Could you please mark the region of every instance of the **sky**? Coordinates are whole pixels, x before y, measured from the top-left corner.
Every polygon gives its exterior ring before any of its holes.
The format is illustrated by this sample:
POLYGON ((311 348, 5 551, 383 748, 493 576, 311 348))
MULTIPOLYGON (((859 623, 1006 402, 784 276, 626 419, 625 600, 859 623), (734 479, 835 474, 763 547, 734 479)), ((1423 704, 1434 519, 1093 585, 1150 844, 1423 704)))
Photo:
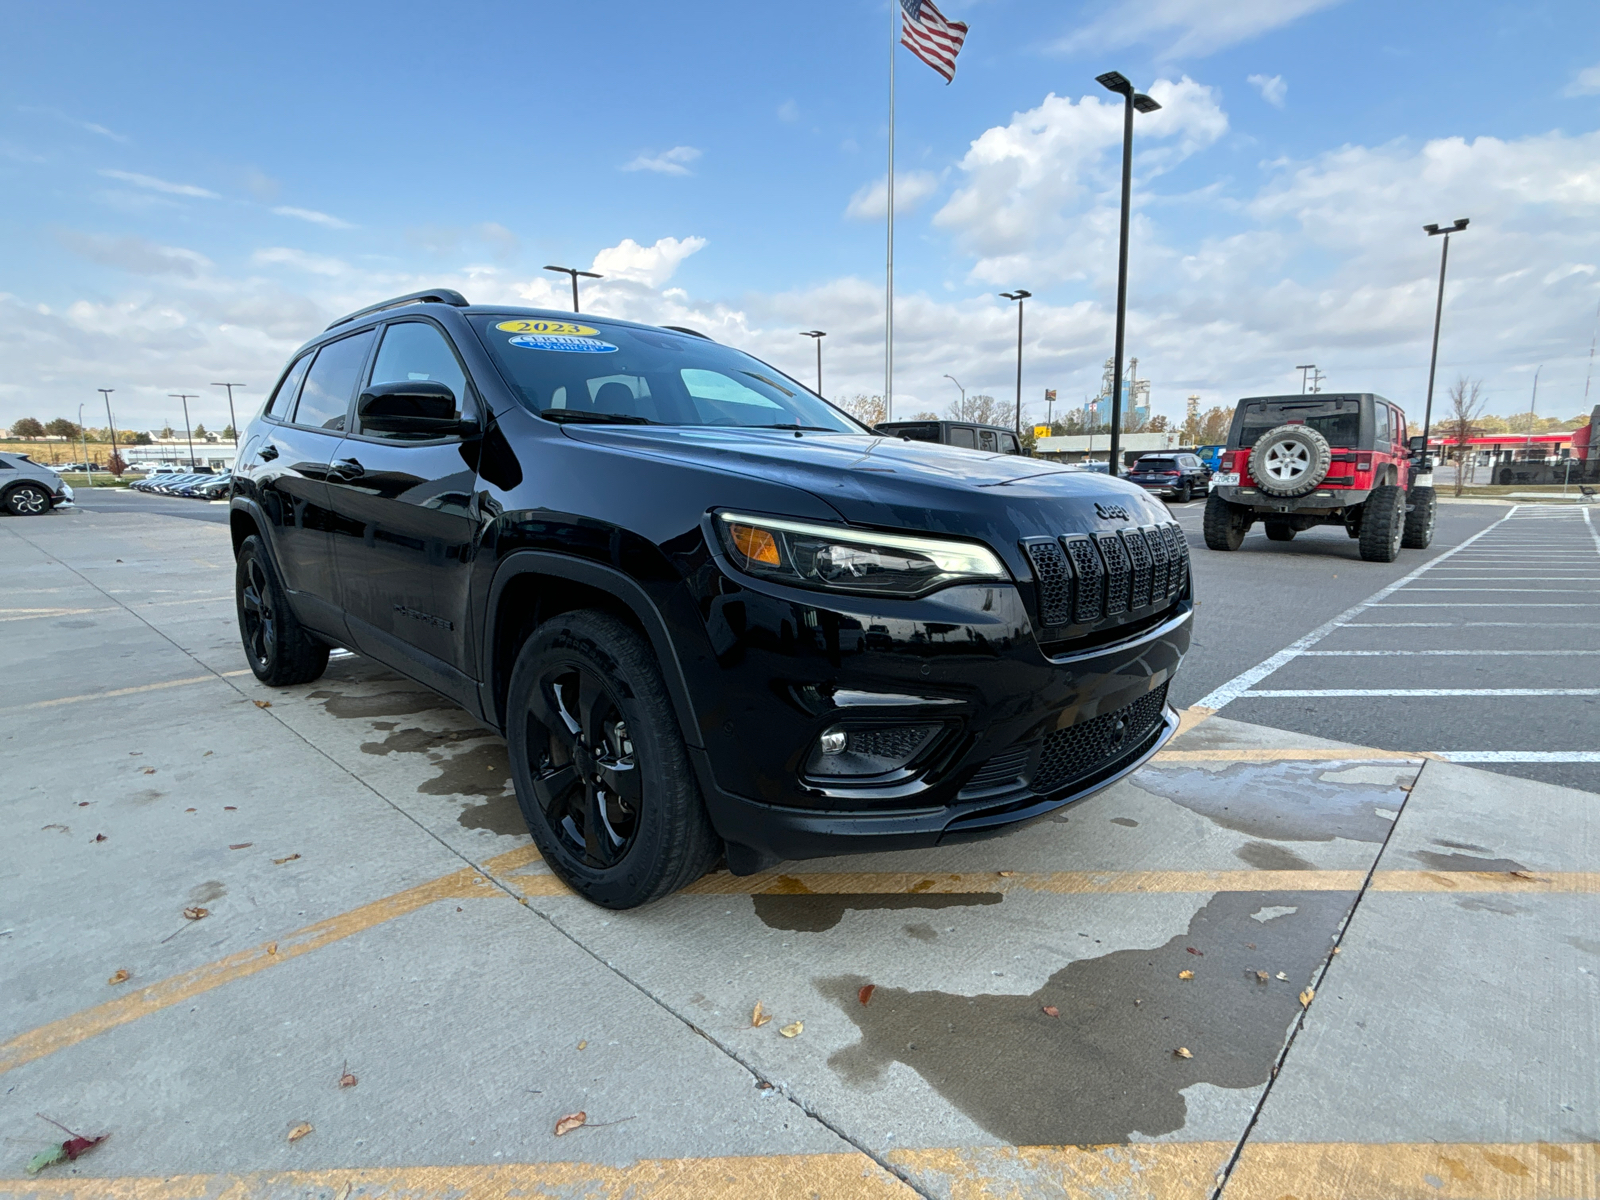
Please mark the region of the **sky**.
MULTIPOLYGON (((109 4, 6 5, 0 32, 0 426, 24 416, 105 422, 98 388, 112 387, 118 426, 153 428, 182 420, 176 393, 192 393, 191 417, 219 429, 228 415, 219 380, 242 382, 240 418, 255 410, 294 348, 348 310, 421 287, 454 286, 473 301, 568 309, 571 289, 544 264, 586 268, 585 312, 695 327, 812 382, 813 344, 800 330, 824 329, 824 392, 831 397, 883 391, 884 245, 890 6, 882 0, 821 0, 804 8, 746 3, 442 5, 436 3, 109 4)), ((1441 247, 1421 226, 1468 216, 1470 229, 1452 240, 1436 395, 1460 375, 1483 380, 1491 412, 1571 417, 1600 399, 1600 381, 1584 402, 1600 298, 1600 23, 1592 1, 1160 0, 1117 6, 1057 0, 941 0, 947 16, 971 26, 953 84, 897 50, 895 416, 945 408, 964 389, 1015 400, 1016 308, 996 293, 1027 288, 1022 392, 1027 419, 1043 418, 1045 388, 1074 405, 1095 391, 1114 337, 1121 105, 1094 77, 1115 68, 1164 106, 1136 120, 1127 344, 1159 414, 1300 389, 1299 363, 1317 363, 1328 390, 1381 392, 1421 416, 1441 247)))

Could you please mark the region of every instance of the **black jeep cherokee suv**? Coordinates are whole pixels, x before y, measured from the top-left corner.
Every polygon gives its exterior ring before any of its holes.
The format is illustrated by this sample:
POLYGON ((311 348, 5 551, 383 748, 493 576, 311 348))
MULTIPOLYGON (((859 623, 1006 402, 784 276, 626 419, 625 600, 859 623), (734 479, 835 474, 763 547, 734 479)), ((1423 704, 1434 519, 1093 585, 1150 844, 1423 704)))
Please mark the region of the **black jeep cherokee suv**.
POLYGON ((783 859, 927 846, 990 834, 1088 795, 1143 764, 1177 728, 1165 692, 1188 644, 1192 603, 1186 542, 1162 507, 1130 484, 1016 456, 984 455, 875 435, 778 370, 693 332, 588 316, 470 305, 457 293, 441 290, 395 299, 340 319, 296 354, 242 443, 231 506, 240 629, 254 673, 271 686, 305 683, 323 672, 330 646, 350 647, 435 689, 506 735, 518 801, 545 860, 580 893, 610 908, 635 906, 689 884, 723 856, 734 873, 754 873, 783 859))

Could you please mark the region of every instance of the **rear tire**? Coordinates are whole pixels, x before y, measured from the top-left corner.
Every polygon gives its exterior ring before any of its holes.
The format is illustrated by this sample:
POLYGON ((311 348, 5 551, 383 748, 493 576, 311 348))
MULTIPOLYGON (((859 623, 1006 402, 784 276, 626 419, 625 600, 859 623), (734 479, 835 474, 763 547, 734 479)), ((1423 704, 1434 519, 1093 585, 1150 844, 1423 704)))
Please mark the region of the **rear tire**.
POLYGON ((674 892, 699 878, 715 863, 723 844, 711 826, 659 666, 649 644, 637 631, 610 614, 589 610, 564 613, 538 626, 520 649, 512 672, 507 701, 507 741, 519 807, 545 861, 574 890, 596 904, 613 909, 630 909, 674 892))
POLYGON ((24 483, 13 488, 5 497, 5 504, 8 511, 17 516, 32 516, 43 515, 49 512, 52 506, 50 496, 42 487, 29 483, 24 483))
POLYGON ((1410 490, 1407 499, 1407 509, 1401 546, 1408 549, 1427 549, 1431 544, 1436 522, 1437 494, 1433 487, 1418 487, 1410 490))
POLYGON ((1359 551, 1362 559, 1375 562, 1393 562, 1398 556, 1405 525, 1405 494, 1399 487, 1391 484, 1378 487, 1373 490, 1364 504, 1359 541, 1359 551))
POLYGON ((1177 491, 1176 499, 1178 503, 1187 504, 1192 500, 1192 485, 1186 482, 1177 491))
POLYGON ((324 674, 330 647, 310 635, 293 615, 260 536, 251 535, 242 542, 236 563, 236 603, 243 647, 255 676, 270 687, 282 687, 311 682, 324 674))
POLYGON ((1265 521, 1264 526, 1265 534, 1269 541, 1288 542, 1294 539, 1296 531, 1292 526, 1285 522, 1273 521, 1265 521))
POLYGON ((1239 549, 1249 528, 1252 518, 1248 510, 1228 502, 1219 495, 1214 493, 1208 496, 1203 521, 1204 540, 1209 549, 1220 551, 1233 551, 1239 549))

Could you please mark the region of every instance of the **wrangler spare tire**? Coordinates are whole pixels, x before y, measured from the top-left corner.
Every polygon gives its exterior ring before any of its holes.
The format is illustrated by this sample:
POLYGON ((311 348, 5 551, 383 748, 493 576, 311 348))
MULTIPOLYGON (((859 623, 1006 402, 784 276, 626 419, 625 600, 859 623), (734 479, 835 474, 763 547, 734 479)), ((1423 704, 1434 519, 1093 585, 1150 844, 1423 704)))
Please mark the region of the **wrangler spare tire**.
POLYGON ((1331 466, 1332 452, 1328 442, 1319 432, 1309 426, 1286 424, 1270 430, 1255 443, 1249 457, 1249 473, 1259 490, 1271 496, 1294 498, 1309 494, 1326 479, 1331 466))

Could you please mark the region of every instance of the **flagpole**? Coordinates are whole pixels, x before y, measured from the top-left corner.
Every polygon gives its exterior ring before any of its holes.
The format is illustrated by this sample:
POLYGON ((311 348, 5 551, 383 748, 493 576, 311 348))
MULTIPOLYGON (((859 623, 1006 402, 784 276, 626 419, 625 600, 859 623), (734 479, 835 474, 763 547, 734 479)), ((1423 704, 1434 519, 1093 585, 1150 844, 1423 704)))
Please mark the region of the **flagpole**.
POLYGON ((888 135, 886 303, 885 405, 888 420, 893 420, 893 324, 894 302, 894 139, 895 117, 895 47, 898 40, 898 12, 900 0, 890 0, 891 30, 889 68, 889 112, 888 135))

